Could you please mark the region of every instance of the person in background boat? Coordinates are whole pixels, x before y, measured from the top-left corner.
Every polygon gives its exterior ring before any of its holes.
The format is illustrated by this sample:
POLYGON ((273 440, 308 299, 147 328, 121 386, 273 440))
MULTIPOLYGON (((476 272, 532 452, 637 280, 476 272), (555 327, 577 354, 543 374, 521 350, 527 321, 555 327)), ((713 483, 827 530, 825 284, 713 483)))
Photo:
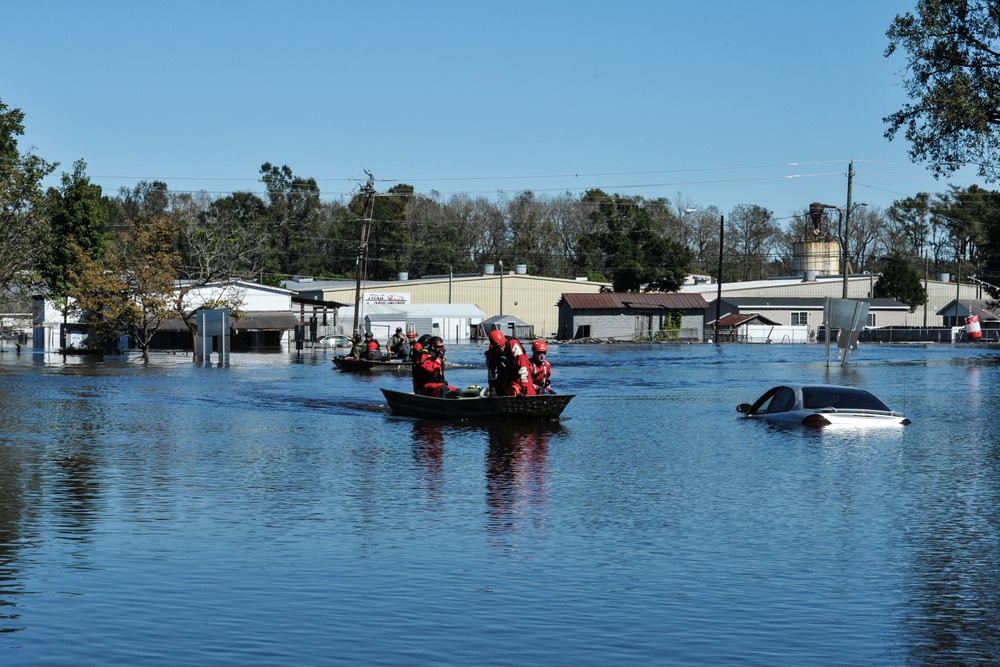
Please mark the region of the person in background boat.
MULTIPOLYGON (((424 334, 415 342, 411 343, 411 360, 415 363, 419 360, 421 351, 427 347, 428 343, 432 337, 430 334, 424 334)), ((411 332, 416 336, 415 332, 411 332)))
POLYGON ((407 345, 408 351, 407 358, 412 361, 413 361, 415 353, 414 349, 417 343, 417 336, 415 331, 411 330, 406 333, 407 339, 407 345))
POLYGON ((363 359, 376 360, 382 358, 381 347, 371 331, 365 332, 365 347, 361 357, 363 359))
POLYGON ((389 341, 389 350, 392 357, 396 359, 406 359, 409 353, 406 335, 403 332, 402 327, 397 327, 394 334, 389 341))
POLYGON ((546 360, 548 348, 546 341, 538 340, 532 344, 531 368, 532 380, 536 394, 551 393, 555 393, 550 389, 551 369, 551 364, 546 360))
POLYGON ((435 336, 429 338, 426 347, 421 347, 412 369, 414 393, 438 397, 444 397, 449 393, 457 391, 456 387, 447 386, 444 375, 444 363, 445 347, 442 337, 435 336))
POLYGON ((504 396, 526 396, 535 395, 534 385, 531 379, 531 362, 522 344, 515 337, 508 338, 499 330, 489 331, 490 344, 485 353, 490 391, 495 395, 504 396))
POLYGON ((355 334, 352 340, 352 346, 351 350, 347 356, 348 358, 359 359, 361 358, 365 350, 365 344, 361 334, 355 334))

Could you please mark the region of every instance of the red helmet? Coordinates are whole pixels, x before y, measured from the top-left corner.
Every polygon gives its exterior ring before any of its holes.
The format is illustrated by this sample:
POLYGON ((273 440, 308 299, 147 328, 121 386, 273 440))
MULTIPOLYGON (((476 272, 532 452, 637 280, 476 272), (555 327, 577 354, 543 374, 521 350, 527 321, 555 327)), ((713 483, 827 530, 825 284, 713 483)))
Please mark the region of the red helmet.
POLYGON ((506 343, 506 338, 502 331, 496 329, 489 332, 489 338, 492 344, 498 347, 503 347, 506 343))
POLYGON ((547 343, 542 340, 537 340, 532 344, 532 348, 535 353, 540 352, 547 353, 548 349, 547 343))
POLYGON ((410 339, 416 339, 416 332, 412 330, 407 333, 407 337, 410 339))

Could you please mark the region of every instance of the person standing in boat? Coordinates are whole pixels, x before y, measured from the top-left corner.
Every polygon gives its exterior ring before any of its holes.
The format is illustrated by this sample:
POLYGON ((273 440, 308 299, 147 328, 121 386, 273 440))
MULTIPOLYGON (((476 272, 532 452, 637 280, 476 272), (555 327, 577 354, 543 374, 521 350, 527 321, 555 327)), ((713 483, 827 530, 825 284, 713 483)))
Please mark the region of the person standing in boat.
POLYGON ((499 330, 489 331, 490 344, 485 353, 490 391, 495 395, 504 396, 526 396, 535 395, 534 385, 531 378, 531 362, 522 344, 515 337, 508 338, 499 330))
POLYGON ((530 359, 532 380, 536 394, 553 393, 550 387, 551 371, 551 364, 546 360, 548 348, 546 341, 538 340, 532 344, 532 355, 530 359))
POLYGON ((426 347, 421 347, 412 369, 414 393, 438 397, 443 397, 450 392, 457 391, 456 387, 447 386, 444 375, 444 363, 445 347, 442 337, 434 336, 429 339, 426 347))

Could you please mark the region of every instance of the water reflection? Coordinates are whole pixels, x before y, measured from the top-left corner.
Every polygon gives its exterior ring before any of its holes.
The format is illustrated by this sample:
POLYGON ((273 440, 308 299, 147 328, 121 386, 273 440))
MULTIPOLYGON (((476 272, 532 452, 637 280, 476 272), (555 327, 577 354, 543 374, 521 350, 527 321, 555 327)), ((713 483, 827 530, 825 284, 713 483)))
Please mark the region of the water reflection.
POLYGON ((439 422, 416 421, 413 426, 412 449, 414 459, 418 467, 421 484, 429 499, 440 502, 444 485, 443 459, 444 455, 444 446, 443 425, 439 422))
POLYGON ((20 545, 22 541, 21 524, 24 519, 25 505, 23 494, 21 475, 22 466, 15 458, 15 454, 18 450, 3 443, 0 449, 0 632, 14 632, 24 628, 16 625, 19 621, 20 615, 16 610, 16 596, 22 593, 22 586, 19 580, 20 545))
POLYGON ((500 424, 489 428, 489 445, 486 458, 486 498, 488 509, 488 529, 493 532, 509 531, 521 524, 529 524, 536 527, 544 522, 547 502, 549 480, 548 461, 548 448, 550 437, 563 429, 559 423, 541 423, 537 424, 500 424))
MULTIPOLYGON (((908 552, 913 554, 912 575, 908 580, 909 611, 903 619, 909 634, 908 663, 916 665, 1000 664, 1000 580, 996 577, 1000 566, 1000 443, 993 423, 1000 407, 1000 399, 988 394, 968 396, 967 428, 952 441, 938 444, 947 448, 955 475, 943 475, 938 471, 925 471, 933 478, 932 491, 919 498, 908 521, 908 552)), ((980 369, 974 366, 967 370, 970 391, 979 392, 980 369)))

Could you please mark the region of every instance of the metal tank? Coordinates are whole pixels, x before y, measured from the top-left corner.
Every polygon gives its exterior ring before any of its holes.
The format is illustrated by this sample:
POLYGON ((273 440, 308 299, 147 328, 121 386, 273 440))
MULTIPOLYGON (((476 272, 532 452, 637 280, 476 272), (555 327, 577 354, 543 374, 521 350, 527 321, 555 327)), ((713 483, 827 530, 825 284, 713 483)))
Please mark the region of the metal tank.
POLYGON ((793 271, 795 275, 814 274, 840 274, 840 251, 839 244, 835 241, 795 241, 793 245, 793 271))

